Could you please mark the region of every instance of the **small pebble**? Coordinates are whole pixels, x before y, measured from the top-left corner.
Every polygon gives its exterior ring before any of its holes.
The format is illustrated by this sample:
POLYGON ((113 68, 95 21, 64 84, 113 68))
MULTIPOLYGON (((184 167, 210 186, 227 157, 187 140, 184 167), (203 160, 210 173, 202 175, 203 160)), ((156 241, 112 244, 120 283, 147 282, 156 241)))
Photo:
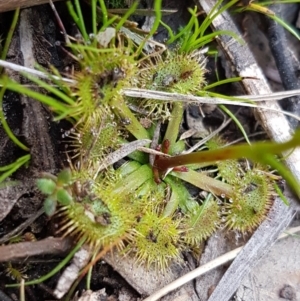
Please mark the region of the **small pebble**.
POLYGON ((286 285, 280 290, 279 295, 280 297, 285 299, 288 300, 295 301, 296 299, 296 293, 294 288, 290 285, 286 285))

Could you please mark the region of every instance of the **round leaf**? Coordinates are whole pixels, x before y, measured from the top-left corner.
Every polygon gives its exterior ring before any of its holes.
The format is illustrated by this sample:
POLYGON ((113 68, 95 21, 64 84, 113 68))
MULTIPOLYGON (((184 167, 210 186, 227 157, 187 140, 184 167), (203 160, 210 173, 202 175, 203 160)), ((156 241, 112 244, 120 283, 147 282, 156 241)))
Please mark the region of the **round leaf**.
POLYGON ((71 173, 70 168, 69 170, 68 168, 63 170, 58 174, 57 178, 59 183, 66 184, 70 183, 72 176, 71 178, 71 173))
POLYGON ((57 192, 57 198, 58 202, 62 205, 69 205, 72 201, 73 199, 71 195, 64 189, 59 189, 57 192))
POLYGON ((56 200, 53 199, 49 197, 44 201, 44 204, 43 204, 46 215, 51 216, 55 213, 57 204, 56 200))
POLYGON ((37 186, 40 191, 45 194, 50 195, 53 193, 56 188, 56 184, 53 180, 49 179, 38 179, 37 182, 37 186))

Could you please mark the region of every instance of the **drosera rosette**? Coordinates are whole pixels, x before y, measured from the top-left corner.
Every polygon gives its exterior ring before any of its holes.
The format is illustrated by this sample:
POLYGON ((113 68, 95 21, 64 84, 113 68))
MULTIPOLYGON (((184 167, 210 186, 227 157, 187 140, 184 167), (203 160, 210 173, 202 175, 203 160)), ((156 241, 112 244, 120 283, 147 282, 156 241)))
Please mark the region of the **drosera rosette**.
POLYGON ((116 45, 115 39, 119 37, 119 33, 115 32, 115 36, 112 37, 112 41, 104 48, 98 44, 91 46, 87 46, 78 44, 70 45, 71 48, 78 52, 80 57, 78 61, 80 65, 80 71, 75 72, 73 76, 76 81, 73 87, 71 87, 73 94, 78 101, 78 112, 80 116, 88 115, 93 112, 96 107, 103 105, 110 105, 112 99, 122 97, 120 92, 122 88, 129 86, 131 78, 137 71, 137 60, 132 43, 116 45))
POLYGON ((56 217, 60 220, 59 225, 58 234, 65 236, 70 235, 77 238, 86 237, 86 241, 91 245, 95 247, 100 247, 117 246, 118 249, 122 249, 126 241, 131 241, 138 218, 142 214, 145 204, 150 203, 154 185, 151 170, 147 165, 143 166, 136 162, 132 162, 133 164, 128 163, 116 170, 110 168, 95 179, 88 171, 84 172, 83 169, 73 173, 73 193, 75 201, 67 205, 61 206, 56 215, 56 217), (135 180, 138 172, 139 179, 135 180))
MULTIPOLYGON (((70 235, 77 238, 86 237, 86 242, 95 247, 100 247, 117 246, 118 250, 124 248, 124 242, 130 238, 132 234, 131 232, 134 226, 135 209, 124 203, 126 200, 119 195, 110 194, 109 200, 104 200, 104 194, 95 192, 92 197, 86 197, 82 202, 62 207, 58 212, 58 217, 62 220, 58 233, 64 234, 62 236, 70 235)), ((101 185, 98 185, 99 190, 102 189, 101 185)))
POLYGON ((140 78, 139 84, 141 88, 153 90, 175 92, 184 94, 188 93, 192 94, 194 92, 199 90, 205 83, 204 77, 205 71, 205 59, 203 55, 200 51, 196 51, 189 53, 180 52, 180 48, 179 50, 173 50, 169 51, 164 55, 156 56, 153 58, 154 62, 150 59, 144 62, 138 74, 140 78))
POLYGON ((277 195, 274 189, 274 181, 263 168, 262 166, 254 165, 252 169, 247 171, 243 177, 238 177, 239 181, 239 184, 234 184, 234 195, 228 201, 224 203, 225 212, 223 213, 226 218, 225 224, 227 228, 237 230, 243 233, 247 232, 251 232, 255 230, 267 216, 269 210, 272 206, 274 197, 277 195))
POLYGON ((113 124, 119 129, 111 137, 126 137, 129 132, 137 139, 148 138, 148 133, 138 121, 129 108, 121 90, 125 88, 131 87, 133 78, 139 69, 139 58, 142 54, 138 51, 137 46, 133 44, 131 40, 124 35, 116 31, 114 36, 106 48, 81 45, 75 45, 74 50, 81 51, 81 72, 76 72, 74 76, 76 81, 72 94, 77 100, 78 112, 81 117, 78 123, 78 131, 84 131, 89 127, 86 123, 91 123, 95 123, 97 128, 103 128, 103 124, 108 123, 113 124), (109 120, 103 122, 104 118, 109 120))
POLYGON ((216 200, 210 195, 203 201, 202 205, 194 201, 194 209, 190 210, 190 212, 186 214, 184 225, 184 231, 182 237, 183 241, 188 247, 192 249, 199 248, 200 243, 204 242, 207 239, 215 232, 219 229, 222 223, 220 218, 220 214, 221 210, 216 200))
POLYGON ((101 114, 92 116, 84 123, 78 124, 75 129, 72 130, 68 136, 70 138, 68 150, 72 159, 78 158, 82 163, 88 160, 90 165, 94 161, 96 165, 100 161, 109 153, 120 146, 120 140, 118 139, 120 132, 118 125, 114 120, 111 112, 111 115, 107 114, 101 114))
MULTIPOLYGON (((274 190, 276 177, 265 170, 262 166, 270 166, 276 170, 287 182, 297 195, 300 195, 299 186, 297 181, 290 172, 274 155, 295 147, 300 144, 300 132, 296 131, 292 139, 284 143, 266 142, 258 142, 251 145, 243 144, 204 151, 187 154, 176 155, 171 157, 166 157, 160 156, 154 163, 154 167, 158 170, 160 174, 164 174, 167 170, 176 166, 180 166, 200 163, 202 162, 211 163, 218 166, 218 162, 230 160, 229 168, 222 164, 218 167, 222 169, 225 168, 222 173, 223 175, 228 174, 236 178, 223 178, 231 184, 224 183, 232 188, 219 196, 227 199, 222 206, 221 212, 222 216, 221 221, 227 228, 234 229, 243 232, 252 232, 266 217, 276 194, 274 190), (238 163, 232 165, 233 161, 241 158, 249 158, 253 165, 252 169, 241 169, 238 163), (234 170, 238 170, 237 174, 233 173, 234 170)), ((191 178, 192 173, 184 177, 179 176, 189 182, 195 181, 191 178)))
POLYGON ((119 137, 126 132, 126 125, 131 129, 132 116, 127 108, 121 93, 123 87, 129 87, 129 81, 134 73, 137 72, 137 65, 131 48, 123 45, 117 47, 110 42, 109 48, 100 48, 88 46, 81 47, 76 45, 75 49, 81 52, 81 72, 75 72, 73 77, 76 81, 75 85, 71 86, 71 95, 77 100, 76 104, 77 108, 78 120, 75 126, 75 131, 71 138, 75 138, 75 143, 71 144, 77 153, 86 156, 94 157, 100 160, 111 150, 120 147, 120 142, 119 137), (127 112, 129 116, 125 116, 127 112), (119 113, 120 110, 123 114, 119 113))
MULTIPOLYGON (((136 212, 135 221, 135 226, 133 230, 133 235, 127 245, 122 254, 133 257, 138 264, 142 264, 149 268, 151 266, 155 267, 158 271, 167 269, 171 262, 180 260, 182 246, 180 235, 180 225, 181 219, 174 214, 170 216, 164 215, 164 208, 168 202, 169 192, 167 185, 163 183, 159 186, 154 180, 152 171, 149 165, 139 165, 136 169, 128 174, 127 171, 123 176, 124 187, 129 183, 128 179, 131 180, 130 187, 138 174, 137 173, 140 168, 150 171, 151 177, 142 183, 132 194, 132 206, 139 208, 136 212)), ((136 162, 128 162, 125 167, 126 171, 132 166, 137 165, 136 162)), ((124 190, 121 188, 123 194, 124 190)))
POLYGON ((111 173, 107 177, 103 177, 96 182, 90 177, 85 178, 77 174, 78 178, 74 180, 74 193, 76 196, 76 202, 62 207, 59 209, 56 215, 59 221, 59 227, 57 234, 65 236, 72 236, 78 239, 85 237, 87 243, 96 248, 107 246, 114 244, 121 249, 123 245, 123 240, 126 240, 130 235, 130 231, 133 227, 134 215, 134 208, 124 201, 124 195, 112 193, 113 177, 111 173))
MULTIPOLYGON (((266 170, 262 165, 256 164, 252 164, 251 169, 249 162, 235 160, 217 161, 218 173, 223 180, 233 186, 233 193, 231 197, 223 202, 223 208, 222 213, 224 221, 224 224, 227 228, 237 230, 241 232, 252 232, 266 217, 272 205, 274 196, 276 195, 274 188, 274 181, 268 174, 266 170)), ((222 147, 226 144, 224 140, 218 136, 216 136, 206 143, 209 149, 217 149, 222 147)))
POLYGON ((161 183, 157 184, 153 176, 139 188, 134 199, 142 205, 138 216, 137 216, 133 239, 132 239, 122 253, 132 255, 138 264, 143 264, 147 267, 153 266, 158 271, 165 270, 173 263, 182 263, 181 251, 197 248, 200 242, 202 242, 217 229, 219 217, 216 213, 218 205, 214 206, 207 210, 207 206, 203 211, 198 202, 193 199, 182 181, 171 176, 167 176, 161 183), (147 198, 140 197, 148 191, 147 198))
POLYGON ((135 234, 132 240, 124 251, 134 256, 138 264, 142 264, 149 268, 151 266, 155 267, 157 271, 164 271, 170 264, 175 262, 177 263, 181 261, 181 252, 184 248, 184 245, 181 239, 181 232, 180 225, 181 221, 178 217, 166 216, 161 215, 153 208, 147 210, 139 220, 135 228, 135 234))
MULTIPOLYGON (((142 62, 139 70, 134 77, 139 80, 133 80, 133 87, 145 89, 178 93, 187 94, 192 94, 200 90, 204 86, 205 82, 204 75, 206 71, 205 68, 205 59, 203 55, 200 51, 195 51, 191 53, 187 53, 181 52, 179 48, 178 50, 165 51, 165 53, 152 56, 142 62)), ((136 106, 148 111, 148 116, 153 120, 161 120, 169 119, 171 115, 171 104, 169 103, 146 99, 141 101, 132 101, 136 106)))

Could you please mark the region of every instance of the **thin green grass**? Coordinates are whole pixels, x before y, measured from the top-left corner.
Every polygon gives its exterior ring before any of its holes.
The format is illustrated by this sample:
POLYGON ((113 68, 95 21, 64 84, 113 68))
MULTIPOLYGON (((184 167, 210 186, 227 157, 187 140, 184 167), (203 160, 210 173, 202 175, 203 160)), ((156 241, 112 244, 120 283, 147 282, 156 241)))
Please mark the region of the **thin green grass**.
MULTIPOLYGON (((4 46, 2 50, 0 58, 1 60, 5 60, 6 57, 11 43, 12 37, 14 33, 19 18, 20 8, 17 8, 14 13, 13 19, 7 36, 5 40, 4 46)), ((0 70, 0 74, 2 73, 2 69, 3 69, 1 66, 0 70)))
MULTIPOLYGON (((47 274, 35 280, 32 280, 24 283, 25 286, 30 285, 34 285, 39 284, 45 281, 53 276, 61 270, 71 259, 74 255, 82 246, 86 240, 85 238, 82 238, 76 245, 74 249, 59 263, 56 267, 47 274)), ((21 285, 19 284, 8 284, 10 285, 6 285, 6 287, 17 287, 21 285)))
POLYGON ((220 108, 235 122, 238 128, 239 128, 243 135, 246 141, 250 146, 251 144, 251 143, 248 137, 246 132, 245 132, 244 128, 240 122, 236 117, 227 107, 223 105, 219 105, 220 108))
POLYGON ((3 86, 0 92, 0 120, 3 127, 6 133, 11 140, 18 146, 22 149, 26 151, 29 151, 29 148, 22 143, 14 134, 11 130, 7 122, 3 112, 3 100, 4 94, 6 90, 6 86, 3 86))
POLYGON ((0 167, 0 172, 2 172, 2 174, 0 176, 0 183, 1 183, 10 176, 22 166, 26 164, 30 161, 31 157, 30 153, 19 158, 14 162, 8 165, 0 167))

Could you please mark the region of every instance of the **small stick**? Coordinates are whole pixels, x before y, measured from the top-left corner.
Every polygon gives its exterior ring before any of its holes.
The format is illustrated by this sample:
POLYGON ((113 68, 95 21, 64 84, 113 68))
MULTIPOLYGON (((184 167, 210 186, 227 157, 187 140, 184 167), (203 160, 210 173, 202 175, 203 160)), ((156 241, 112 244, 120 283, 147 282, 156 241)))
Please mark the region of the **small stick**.
POLYGON ((44 213, 44 208, 42 208, 30 217, 24 222, 20 225, 4 236, 0 239, 0 244, 7 242, 9 239, 20 233, 31 224, 40 216, 44 213))
POLYGON ((64 37, 66 43, 69 44, 70 44, 70 40, 67 34, 66 30, 60 17, 54 5, 52 0, 49 0, 49 3, 57 21, 60 28, 64 37))
POLYGON ((60 254, 65 252, 69 250, 72 246, 72 239, 68 238, 59 238, 49 237, 40 241, 30 242, 23 242, 15 244, 10 245, 0 246, 0 262, 3 262, 15 260, 26 257, 31 256, 49 254, 60 254))
MULTIPOLYGON (((10 1, 4 0, 0 0, 0 13, 3 12, 17 9, 18 8, 22 8, 39 5, 43 4, 48 3, 48 0, 8 0, 10 1)), ((55 1, 62 1, 60 0, 52 0, 55 1)))
POLYGON ((52 78, 56 80, 60 80, 65 82, 67 83, 74 84, 77 82, 75 81, 67 78, 63 78, 56 76, 52 75, 50 76, 47 74, 43 72, 30 68, 12 63, 5 61, 0 59, 0 66, 1 66, 20 73, 24 72, 37 77, 40 78, 46 79, 50 79, 52 78))

